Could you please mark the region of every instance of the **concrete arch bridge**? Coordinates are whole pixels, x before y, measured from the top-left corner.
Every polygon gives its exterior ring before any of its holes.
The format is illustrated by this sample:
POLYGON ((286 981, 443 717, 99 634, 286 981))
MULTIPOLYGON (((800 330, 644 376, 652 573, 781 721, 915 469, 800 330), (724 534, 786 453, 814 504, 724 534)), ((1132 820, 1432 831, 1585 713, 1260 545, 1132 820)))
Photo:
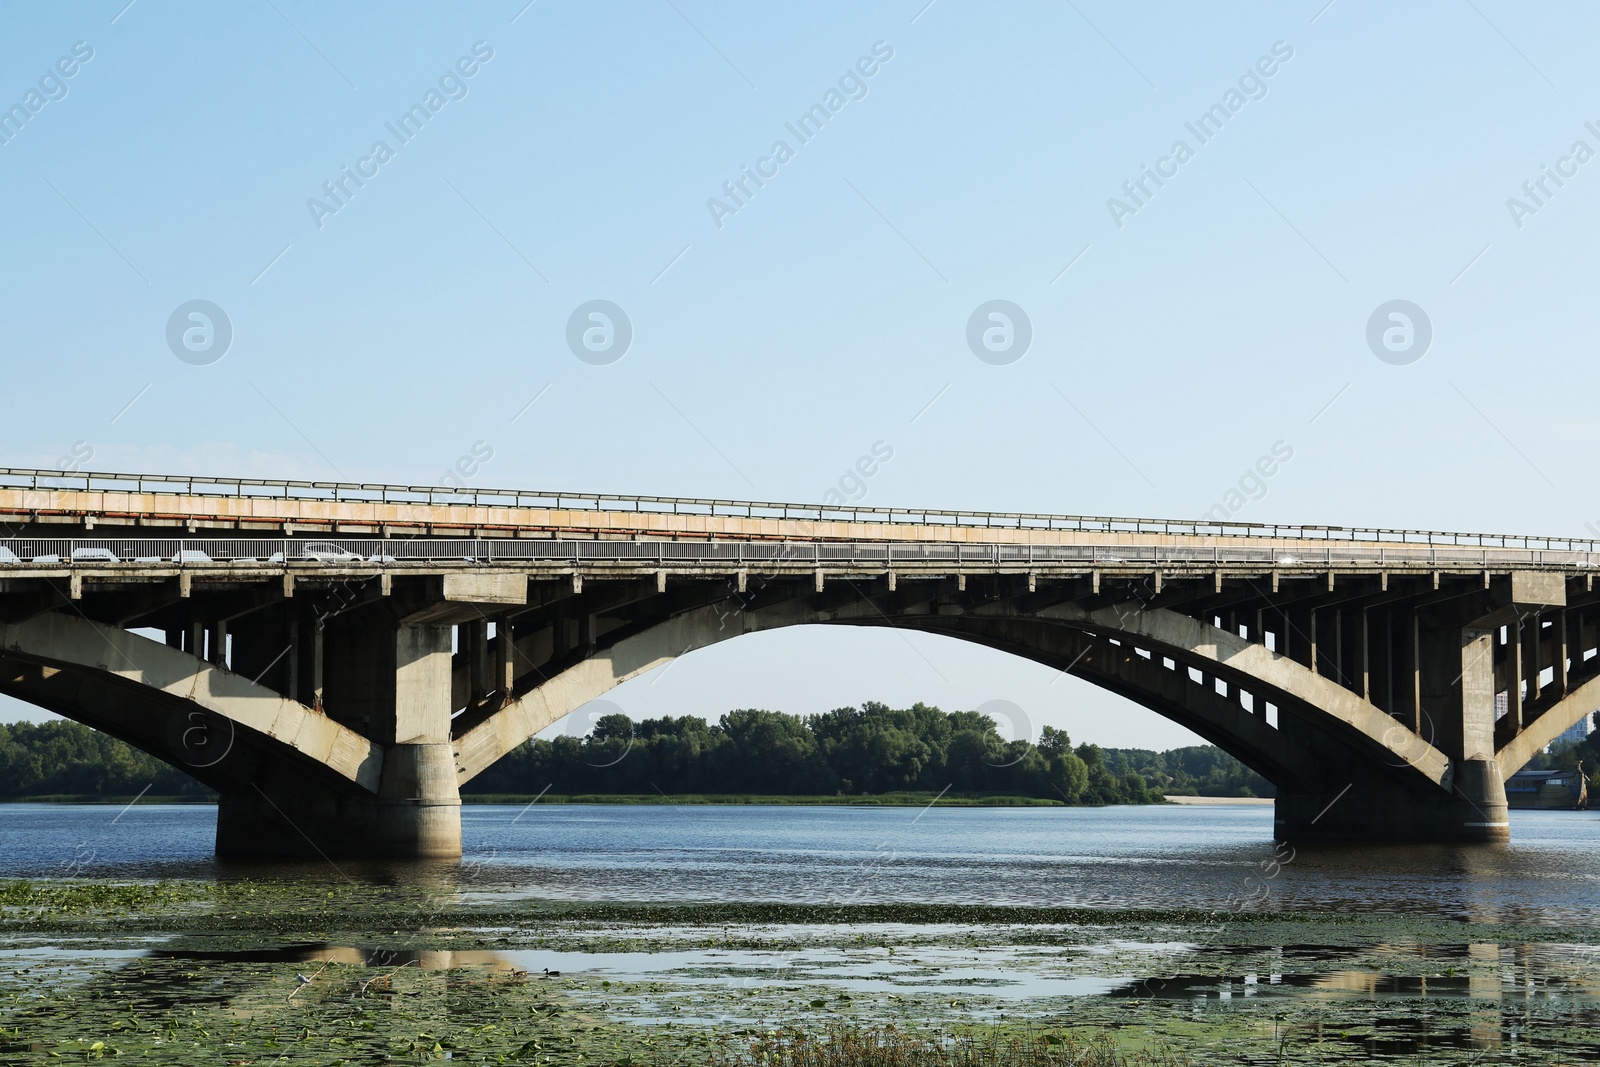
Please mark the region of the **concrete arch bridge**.
POLYGON ((1288 840, 1506 841, 1505 779, 1600 702, 1600 546, 1586 540, 1088 517, 875 509, 488 490, 0 470, 0 691, 117 736, 187 771, 220 792, 217 850, 221 856, 459 856, 461 786, 533 735, 619 683, 701 648, 753 632, 797 625, 895 626, 971 641, 1052 666, 1127 697, 1221 746, 1277 785, 1276 834, 1288 840))

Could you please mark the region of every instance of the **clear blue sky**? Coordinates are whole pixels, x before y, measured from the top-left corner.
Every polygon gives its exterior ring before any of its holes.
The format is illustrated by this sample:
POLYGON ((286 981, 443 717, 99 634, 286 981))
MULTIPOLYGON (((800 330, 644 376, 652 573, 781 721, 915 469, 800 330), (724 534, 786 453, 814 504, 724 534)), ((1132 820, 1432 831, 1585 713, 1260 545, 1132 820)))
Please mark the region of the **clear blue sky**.
MULTIPOLYGON (((19 103, 0 149, 4 394, 0 463, 53 466, 91 449, 90 468, 434 482, 478 441, 494 450, 476 483, 642 493, 817 501, 879 440, 894 456, 864 487, 869 503, 1189 517, 1208 511, 1280 440, 1294 453, 1239 519, 1579 533, 1600 520, 1593 398, 1600 159, 1577 162, 1574 141, 1600 152, 1600 77, 1590 55, 1600 10, 1584 4, 1306 2, 1233 5, 925 2, 733 6, 693 0, 334 6, 289 0, 225 5, 112 2, 0 8, 0 107, 19 103), (234 329, 226 357, 205 367, 178 360, 165 339, 173 310, 196 298, 220 305, 234 329), (621 361, 593 366, 568 350, 567 318, 594 298, 623 307, 634 337, 621 361), (1030 349, 1009 365, 980 361, 966 343, 968 316, 996 298, 1021 306, 1033 326, 1030 349), (1433 330, 1423 358, 1398 366, 1375 357, 1366 336, 1373 310, 1397 298, 1421 307, 1433 330), (743 168, 777 167, 731 214, 707 206, 743 168), (433 89, 438 108, 407 142, 387 129, 433 89), (841 105, 804 144, 785 125, 829 102, 841 105), (360 166, 372 174, 338 206, 321 187, 360 166), (1227 121, 1204 142, 1186 126, 1220 103, 1227 121), (1122 189, 1148 166, 1172 174, 1132 199, 1122 189)), ((612 698, 635 716, 757 706, 808 712, 871 698, 969 708, 999 698, 1102 744, 1181 744, 1184 731, 1076 682, 998 655, 892 633, 793 633, 746 638, 619 689, 612 698)))

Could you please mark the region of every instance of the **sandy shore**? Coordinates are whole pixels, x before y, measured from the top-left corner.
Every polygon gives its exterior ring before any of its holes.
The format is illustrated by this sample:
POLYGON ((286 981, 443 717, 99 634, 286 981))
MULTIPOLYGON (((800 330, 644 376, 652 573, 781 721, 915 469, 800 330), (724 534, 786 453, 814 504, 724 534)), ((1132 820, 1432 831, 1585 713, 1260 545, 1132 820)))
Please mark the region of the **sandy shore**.
POLYGON ((1272 804, 1273 800, 1269 798, 1215 797, 1168 795, 1164 798, 1170 803, 1189 805, 1248 805, 1255 806, 1272 804))

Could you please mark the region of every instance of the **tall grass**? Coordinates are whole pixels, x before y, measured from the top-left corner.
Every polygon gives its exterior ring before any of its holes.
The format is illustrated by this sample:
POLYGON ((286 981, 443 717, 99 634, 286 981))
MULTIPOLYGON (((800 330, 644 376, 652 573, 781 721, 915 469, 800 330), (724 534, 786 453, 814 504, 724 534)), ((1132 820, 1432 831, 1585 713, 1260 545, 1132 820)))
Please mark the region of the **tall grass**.
POLYGON ((836 1024, 819 1033, 795 1027, 756 1037, 743 1047, 725 1047, 706 1062, 708 1067, 1179 1067, 1190 1062, 1167 1053, 1123 1052, 1105 1035, 1088 1038, 1067 1034, 1026 1031, 975 1031, 954 1036, 915 1033, 892 1026, 872 1027, 836 1024))

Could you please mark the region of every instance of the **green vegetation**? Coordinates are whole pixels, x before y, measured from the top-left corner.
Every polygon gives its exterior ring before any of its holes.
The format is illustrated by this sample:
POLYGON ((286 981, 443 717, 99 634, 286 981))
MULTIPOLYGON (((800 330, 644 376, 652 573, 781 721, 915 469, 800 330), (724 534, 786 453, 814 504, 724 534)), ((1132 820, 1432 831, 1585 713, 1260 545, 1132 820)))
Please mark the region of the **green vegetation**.
POLYGON ((473 782, 473 792, 532 795, 546 788, 556 794, 689 795, 723 794, 852 797, 907 793, 961 797, 1007 796, 1054 800, 1070 804, 1159 803, 1162 793, 1125 758, 1088 743, 1073 748, 1065 732, 1045 726, 1037 743, 1002 739, 992 718, 970 711, 948 712, 920 703, 904 710, 870 702, 807 717, 756 709, 730 711, 714 724, 693 716, 635 721, 620 713, 601 717, 589 737, 529 741, 473 782))
POLYGON ((1043 807, 1062 806, 1063 801, 1057 799, 989 794, 972 796, 915 792, 904 792, 842 798, 836 795, 708 794, 468 794, 467 801, 474 804, 527 804, 536 800, 541 806, 553 804, 652 805, 668 804, 682 806, 840 805, 843 800, 852 806, 925 807, 937 802, 942 807, 1043 807))
POLYGON ((1274 789, 1271 783, 1216 746, 1190 746, 1160 752, 1140 749, 1104 749, 1104 758, 1113 775, 1138 774, 1166 795, 1226 797, 1273 797, 1274 789))
POLYGON ((1384 914, 1381 908, 1313 910, 1286 900, 1280 912, 940 904, 614 903, 550 900, 418 868, 365 881, 327 867, 318 881, 302 876, 166 882, 0 881, 0 1065, 115 1060, 131 1064, 303 1064, 534 1063, 565 1067, 1025 1067, 1156 1064, 1568 1064, 1591 1061, 1599 1037, 1591 960, 1600 929, 1583 925, 1478 923, 1461 917, 1384 914), (1084 991, 1067 995, 1028 984, 1065 980, 1084 991))
POLYGON ((1106 1034, 1085 1038, 1073 1033, 994 1028, 986 1030, 965 1030, 953 1035, 942 1032, 927 1033, 888 1026, 837 1024, 821 1029, 794 1027, 755 1036, 743 1050, 718 1049, 708 1067, 1122 1067, 1137 1064, 1186 1064, 1192 1061, 1164 1052, 1125 1052, 1106 1034))
MULTIPOLYGON (((1167 793, 1218 796, 1271 796, 1271 785, 1218 748, 1198 746, 1161 752, 1070 744, 1067 733, 1045 726, 1037 743, 1003 740, 993 720, 973 711, 946 712, 920 703, 906 710, 870 702, 810 717, 760 710, 732 710, 714 724, 693 716, 634 721, 623 715, 604 716, 589 737, 530 741, 473 781, 468 801, 521 803, 543 793, 543 802, 606 803, 866 803, 919 805, 928 803, 1005 805, 1154 803, 1167 793)), ((89 727, 64 722, 0 725, 0 799, 61 801, 118 800, 209 801, 215 794, 177 769, 89 727)))
POLYGON ((171 798, 208 798, 213 793, 183 772, 116 739, 76 723, 60 721, 41 724, 19 723, 0 725, 0 798, 133 797, 145 791, 171 798))

